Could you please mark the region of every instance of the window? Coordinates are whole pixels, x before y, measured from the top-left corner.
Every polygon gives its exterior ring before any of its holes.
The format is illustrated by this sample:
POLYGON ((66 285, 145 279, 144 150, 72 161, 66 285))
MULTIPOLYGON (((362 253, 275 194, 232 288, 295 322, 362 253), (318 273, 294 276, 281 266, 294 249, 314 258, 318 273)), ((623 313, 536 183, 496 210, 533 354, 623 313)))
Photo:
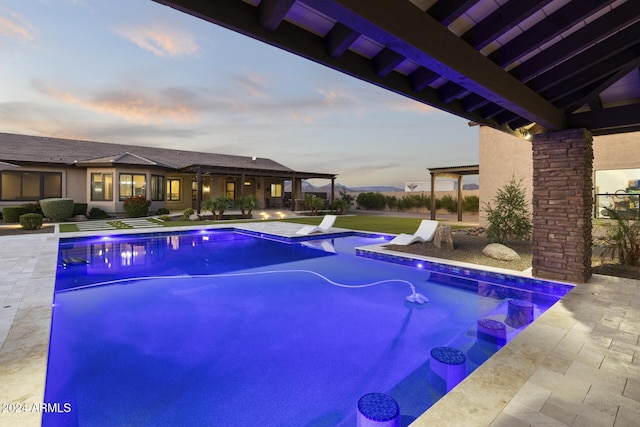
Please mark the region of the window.
POLYGON ((167 200, 170 201, 177 201, 181 200, 180 197, 180 183, 181 183, 180 179, 168 179, 167 182, 167 200))
POLYGON ((113 201, 113 174, 91 173, 91 201, 113 201))
POLYGON ((270 194, 272 198, 281 198, 283 194, 283 188, 282 184, 271 184, 270 189, 271 189, 270 194))
POLYGON ((640 217, 640 169, 621 169, 617 170, 603 170, 595 171, 595 203, 596 209, 595 214, 597 218, 605 218, 609 216, 607 209, 615 210, 620 216, 627 218, 636 218, 640 217))
POLYGON ((146 175, 142 174, 120 174, 119 179, 119 186, 120 190, 119 195, 120 200, 125 200, 130 197, 141 196, 146 197, 146 175))
POLYGON ((227 182, 226 185, 226 196, 231 199, 235 199, 235 182, 227 182))
POLYGON ((161 201, 165 200, 165 177, 158 175, 151 175, 151 201, 161 201))
POLYGON ((34 201, 46 198, 57 198, 62 197, 62 173, 49 172, 3 171, 1 175, 1 200, 15 200, 34 201))

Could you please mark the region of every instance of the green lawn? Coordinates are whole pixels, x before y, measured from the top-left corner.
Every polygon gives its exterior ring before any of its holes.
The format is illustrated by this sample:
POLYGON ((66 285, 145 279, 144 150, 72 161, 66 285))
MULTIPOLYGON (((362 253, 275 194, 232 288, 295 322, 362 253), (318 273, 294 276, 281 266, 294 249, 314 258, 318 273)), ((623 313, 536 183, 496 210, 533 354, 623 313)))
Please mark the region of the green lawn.
MULTIPOLYGON (((407 233, 414 233, 420 224, 421 218, 394 217, 392 216, 368 216, 346 215, 338 217, 334 225, 336 227, 356 230, 394 234, 407 233)), ((169 226, 173 227, 218 224, 231 225, 246 222, 248 220, 202 221, 180 221, 162 222, 151 219, 151 221, 157 222, 159 226, 169 226)), ((303 224, 317 225, 322 221, 323 216, 316 216, 314 217, 300 217, 277 219, 277 221, 282 221, 303 224)), ((79 230, 75 224, 60 224, 60 232, 74 232, 79 230)), ((459 228, 460 226, 453 225, 452 228, 459 228)), ((253 221, 260 220, 255 217, 253 221)))

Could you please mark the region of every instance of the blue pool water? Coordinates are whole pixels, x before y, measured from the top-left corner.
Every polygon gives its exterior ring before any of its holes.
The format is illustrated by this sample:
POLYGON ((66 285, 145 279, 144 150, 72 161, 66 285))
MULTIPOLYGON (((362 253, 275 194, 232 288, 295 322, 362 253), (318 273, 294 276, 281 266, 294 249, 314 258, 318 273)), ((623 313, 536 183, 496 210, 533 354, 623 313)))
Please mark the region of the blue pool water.
MULTIPOLYGON (((533 302, 536 317, 570 290, 569 286, 551 285, 537 294, 523 287, 499 284, 356 256, 356 247, 381 242, 381 237, 357 235, 305 242, 269 239, 228 231, 66 240, 60 244, 45 395, 45 402, 69 404, 70 412, 44 413, 43 426, 256 426, 352 426, 356 424, 356 404, 361 396, 374 392, 389 393, 399 404, 403 425, 407 425, 446 393, 429 368, 431 349, 447 345, 465 352, 469 374, 498 349, 476 338, 476 323, 481 317, 504 321, 509 298, 533 302), (414 289, 430 300, 425 305, 407 301, 414 289)), ((508 340, 522 329, 507 327, 508 340)))

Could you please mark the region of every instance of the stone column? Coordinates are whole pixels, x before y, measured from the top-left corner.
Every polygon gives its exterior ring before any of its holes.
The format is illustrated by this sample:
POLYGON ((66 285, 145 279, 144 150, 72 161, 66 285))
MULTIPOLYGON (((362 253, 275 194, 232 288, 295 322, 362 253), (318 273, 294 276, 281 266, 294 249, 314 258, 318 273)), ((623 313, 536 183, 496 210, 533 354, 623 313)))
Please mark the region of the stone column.
POLYGON ((533 214, 532 261, 533 273, 536 277, 580 283, 586 282, 591 276, 593 150, 591 133, 585 129, 572 129, 564 131, 535 135, 532 142, 533 152, 533 214))

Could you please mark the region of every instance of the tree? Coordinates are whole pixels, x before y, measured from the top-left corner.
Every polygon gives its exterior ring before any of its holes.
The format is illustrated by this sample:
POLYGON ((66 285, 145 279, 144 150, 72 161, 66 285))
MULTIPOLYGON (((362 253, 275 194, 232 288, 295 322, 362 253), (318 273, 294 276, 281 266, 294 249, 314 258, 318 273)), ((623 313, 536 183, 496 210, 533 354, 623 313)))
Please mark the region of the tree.
POLYGON ((517 182, 513 176, 511 181, 498 191, 494 200, 496 208, 492 208, 490 204, 486 203, 484 208, 489 224, 487 231, 487 237, 494 242, 503 243, 509 238, 524 240, 530 238, 532 227, 531 216, 522 186, 522 178, 517 182))

